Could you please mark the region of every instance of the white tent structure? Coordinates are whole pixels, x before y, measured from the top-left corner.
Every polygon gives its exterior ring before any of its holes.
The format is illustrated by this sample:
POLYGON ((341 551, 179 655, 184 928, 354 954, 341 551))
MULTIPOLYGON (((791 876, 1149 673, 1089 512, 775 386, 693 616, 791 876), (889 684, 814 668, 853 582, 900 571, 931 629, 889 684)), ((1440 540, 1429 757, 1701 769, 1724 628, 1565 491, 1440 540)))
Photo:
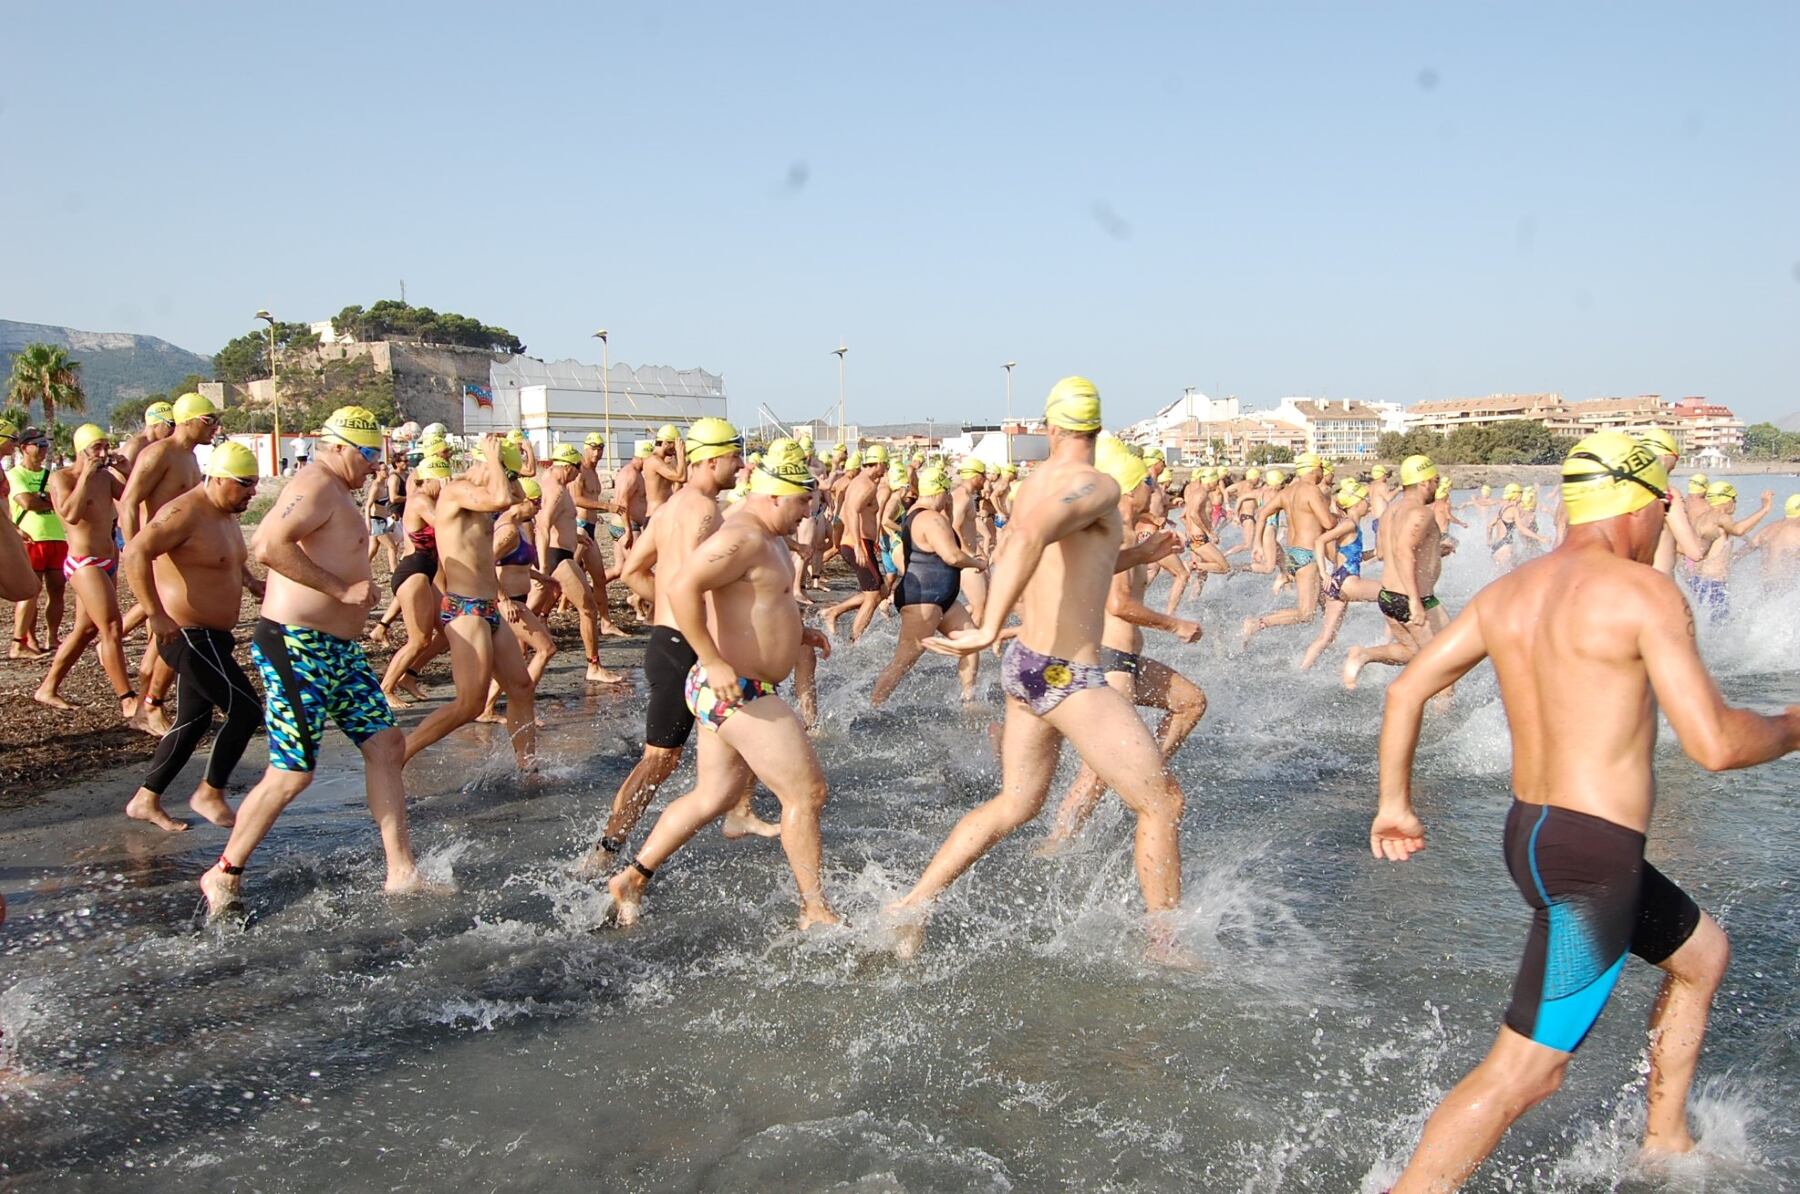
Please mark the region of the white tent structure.
POLYGON ((701 417, 726 417, 727 404, 722 377, 702 370, 615 364, 608 370, 573 360, 546 362, 526 356, 491 365, 489 403, 464 392, 464 427, 468 437, 522 428, 538 453, 546 455, 560 442, 580 442, 589 432, 611 430, 603 467, 628 459, 637 441, 653 439, 657 428, 670 422, 683 429, 701 417))

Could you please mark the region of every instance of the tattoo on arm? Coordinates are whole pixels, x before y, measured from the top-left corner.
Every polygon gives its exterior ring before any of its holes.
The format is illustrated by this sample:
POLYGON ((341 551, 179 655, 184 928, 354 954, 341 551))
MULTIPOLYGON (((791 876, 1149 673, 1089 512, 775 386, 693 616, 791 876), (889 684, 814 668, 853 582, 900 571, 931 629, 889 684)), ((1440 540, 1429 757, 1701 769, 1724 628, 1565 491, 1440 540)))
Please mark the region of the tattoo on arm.
POLYGON ((710 563, 719 563, 741 550, 744 543, 740 540, 711 552, 708 557, 710 563))
POLYGON ((1091 494, 1096 488, 1094 483, 1090 482, 1085 485, 1063 496, 1061 500, 1063 504, 1072 504, 1091 494))
POLYGON ((285 518, 291 515, 301 502, 303 498, 296 496, 283 508, 280 514, 280 518, 285 518))

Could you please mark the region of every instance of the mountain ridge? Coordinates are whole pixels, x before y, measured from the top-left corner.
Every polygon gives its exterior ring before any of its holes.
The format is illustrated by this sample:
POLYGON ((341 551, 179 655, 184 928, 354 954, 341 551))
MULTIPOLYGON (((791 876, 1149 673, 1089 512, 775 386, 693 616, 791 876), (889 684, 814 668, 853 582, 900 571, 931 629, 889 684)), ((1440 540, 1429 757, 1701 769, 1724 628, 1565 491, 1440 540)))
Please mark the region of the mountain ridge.
POLYGON ((0 319, 0 368, 9 376, 13 358, 28 344, 41 342, 63 347, 80 364, 83 387, 88 401, 84 418, 102 422, 116 405, 158 392, 166 392, 190 374, 212 376, 212 360, 155 336, 121 332, 95 332, 54 325, 0 319))

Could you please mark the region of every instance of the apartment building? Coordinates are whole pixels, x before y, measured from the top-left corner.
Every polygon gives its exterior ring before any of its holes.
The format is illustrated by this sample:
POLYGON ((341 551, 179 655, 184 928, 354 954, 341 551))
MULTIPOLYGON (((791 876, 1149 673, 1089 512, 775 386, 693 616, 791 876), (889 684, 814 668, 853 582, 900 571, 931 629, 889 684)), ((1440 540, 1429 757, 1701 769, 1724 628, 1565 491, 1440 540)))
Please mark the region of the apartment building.
POLYGON ((1325 399, 1285 398, 1273 413, 1277 419, 1300 427, 1307 433, 1306 449, 1332 460, 1351 460, 1371 457, 1375 454, 1377 441, 1384 430, 1382 412, 1369 404, 1346 399, 1325 399))
POLYGON ((1549 425, 1567 418, 1566 405, 1560 393, 1493 395, 1479 398, 1458 398, 1424 401, 1409 408, 1406 417, 1407 430, 1420 429, 1446 435, 1462 426, 1481 426, 1519 419, 1532 419, 1549 425))
POLYGON ((1309 450, 1307 430, 1297 424, 1268 416, 1252 416, 1215 421, 1187 420, 1176 428, 1172 436, 1164 435, 1161 444, 1179 449, 1181 460, 1187 463, 1244 463, 1252 451, 1264 445, 1284 447, 1296 454, 1309 450))
POLYGON ((1745 424, 1726 406, 1709 402, 1703 397, 1684 397, 1674 405, 1671 412, 1680 431, 1679 442, 1684 456, 1699 456, 1703 454, 1720 454, 1728 458, 1740 456, 1743 452, 1745 424))

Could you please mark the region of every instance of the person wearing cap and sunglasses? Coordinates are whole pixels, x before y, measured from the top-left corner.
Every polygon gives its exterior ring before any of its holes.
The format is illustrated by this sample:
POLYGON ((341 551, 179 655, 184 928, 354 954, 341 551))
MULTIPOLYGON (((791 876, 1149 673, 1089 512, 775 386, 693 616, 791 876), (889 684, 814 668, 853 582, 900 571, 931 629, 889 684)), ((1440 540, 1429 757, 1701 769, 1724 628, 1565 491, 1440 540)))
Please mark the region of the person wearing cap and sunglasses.
POLYGON ((172 402, 158 401, 145 407, 143 428, 129 437, 119 449, 126 462, 128 470, 135 467, 137 458, 144 448, 167 437, 173 432, 175 423, 172 402))
MULTIPOLYGON (((1705 555, 1705 546, 1695 535, 1687 504, 1679 500, 1671 500, 1653 567, 1666 575, 1673 576, 1678 556, 1684 556, 1696 563, 1705 555)), ((1655 452, 1664 468, 1672 477, 1679 460, 1679 447, 1673 434, 1666 428, 1652 426, 1632 433, 1655 452)), ((1565 529, 1560 518, 1558 532, 1565 529)))
POLYGON ((587 577, 597 598, 598 632, 603 637, 629 637, 609 618, 608 585, 617 579, 623 551, 614 549, 613 566, 609 569, 600 536, 601 518, 612 510, 612 503, 606 500, 598 469, 605 447, 604 436, 597 432, 586 434, 580 450, 580 465, 567 490, 576 509, 576 563, 587 577))
POLYGON ((61 570, 67 552, 66 532, 47 491, 54 471, 48 458, 52 439, 37 427, 25 427, 16 433, 14 465, 6 472, 9 519, 25 547, 31 569, 40 584, 14 608, 14 636, 9 653, 10 659, 35 658, 59 648, 65 611, 65 579, 61 570), (43 591, 42 607, 45 615, 45 647, 37 643, 37 613, 40 607, 39 588, 43 591))
POLYGON ((658 430, 654 451, 644 458, 643 469, 646 504, 645 521, 672 497, 676 488, 685 481, 687 474, 687 458, 684 438, 673 424, 665 424, 658 430))
POLYGON ((1513 801, 1504 826, 1504 858, 1533 919, 1502 1026, 1487 1057, 1439 1102, 1394 1192, 1454 1190, 1467 1180, 1516 1119, 1560 1088, 1569 1064, 1604 1009, 1631 953, 1665 972, 1650 1018, 1644 1150, 1651 1155, 1689 1152, 1695 1146, 1685 1112, 1714 996, 1724 975, 1731 949, 1720 926, 1643 856, 1655 801, 1658 710, 1693 761, 1711 771, 1751 767, 1800 749, 1800 705, 1772 717, 1727 706, 1699 653, 1692 614, 1672 581, 1651 567, 1670 498, 1670 480, 1653 450, 1624 432, 1607 431, 1580 440, 1563 463, 1561 492, 1571 529, 1561 546, 1490 583, 1388 686, 1379 749, 1379 803, 1368 837, 1373 857, 1404 863, 1425 846, 1425 828, 1413 810, 1412 771, 1426 703, 1481 663, 1491 659, 1511 736, 1513 801))
POLYGON ((250 550, 270 574, 252 640, 252 651, 264 688, 269 768, 240 804, 230 838, 218 861, 199 880, 211 919, 242 919, 241 878, 254 852, 286 806, 311 784, 328 718, 334 722, 363 755, 367 804, 380 832, 387 868, 385 891, 412 894, 432 887, 419 872, 410 843, 402 768, 406 744, 360 642, 376 592, 367 557, 368 527, 353 496, 367 481, 383 454, 384 431, 370 410, 344 406, 327 418, 311 461, 291 478, 256 533, 250 550))
POLYGON ((1695 600, 1706 609, 1709 621, 1716 623, 1729 615, 1730 605, 1728 585, 1733 554, 1731 540, 1747 535, 1773 508, 1773 491, 1764 490, 1758 509, 1746 518, 1735 519, 1737 489, 1729 482, 1713 481, 1706 488, 1707 510, 1692 524, 1695 537, 1704 548, 1704 554, 1695 568, 1690 583, 1695 600))
MULTIPOLYGON (((648 695, 642 756, 617 791, 602 836, 576 870, 579 877, 602 878, 610 876, 644 810, 679 764, 696 722, 685 703, 684 686, 698 657, 676 624, 670 597, 670 583, 724 522, 718 496, 734 483, 743 465, 741 434, 726 420, 706 417, 691 424, 684 444, 688 479, 651 521, 623 563, 621 580, 654 607, 644 661, 648 695)), ((747 788, 734 808, 725 815, 721 828, 727 838, 779 835, 780 828, 755 816, 747 788)))
POLYGON ((124 559, 124 569, 162 657, 177 678, 174 724, 160 741, 145 779, 126 806, 126 815, 175 833, 190 828, 187 822, 168 816, 160 800, 211 728, 215 709, 225 718, 213 742, 204 777, 188 800, 189 808, 215 825, 230 827, 235 817, 224 797, 224 788, 263 715, 262 699, 232 656, 248 557, 239 518, 256 494, 259 468, 253 452, 229 440, 211 450, 200 485, 164 504, 147 525, 140 526, 124 559))
POLYGON ((828 640, 804 626, 792 596, 793 568, 787 542, 806 513, 817 484, 797 443, 783 438, 772 443, 752 477, 749 493, 672 576, 658 580, 659 598, 665 596, 677 629, 696 660, 684 680, 685 705, 701 728, 695 788, 667 805, 635 858, 608 882, 613 917, 622 925, 636 922, 646 885, 657 869, 702 828, 738 807, 754 778, 762 781, 782 804, 780 839, 799 890, 801 930, 840 922, 822 894, 820 819, 827 783, 810 738, 791 706, 778 696, 778 684, 789 676, 802 649, 809 645, 829 653, 828 640))
POLYGON ((1430 458, 1421 454, 1409 457, 1400 465, 1400 492, 1388 505, 1377 538, 1378 556, 1384 562, 1383 585, 1375 602, 1387 621, 1388 641, 1378 647, 1350 647, 1341 675, 1345 688, 1354 690, 1362 668, 1371 662, 1403 667, 1450 620, 1435 592, 1447 546, 1434 509, 1439 481, 1439 470, 1430 458))
MULTIPOLYGON (((128 548, 137 533, 171 500, 194 489, 201 481, 202 471, 195 454, 196 447, 213 443, 219 428, 218 409, 198 392, 181 395, 170 408, 170 431, 142 447, 132 466, 120 501, 119 524, 128 548)), ((156 638, 151 633, 138 674, 144 698, 133 725, 155 736, 165 735, 171 727, 163 706, 175 674, 162 658, 156 638)), ((144 623, 146 611, 140 603, 125 616, 124 631, 128 636, 144 623)), ((259 596, 261 583, 246 572, 246 581, 259 596)))
POLYGON ((524 493, 516 484, 524 459, 518 446, 492 433, 483 437, 471 468, 442 485, 435 507, 436 544, 445 583, 438 619, 449 641, 455 698, 434 711, 406 737, 405 759, 409 762, 432 744, 481 715, 490 683, 498 681, 506 699, 506 728, 520 772, 530 774, 537 769, 534 688, 516 635, 502 631, 502 620, 518 622, 524 607, 500 591, 494 549, 494 517, 513 506, 524 493))
MULTIPOLYGON (((41 585, 24 542, 10 518, 0 519, 0 600, 20 602, 35 596, 41 585)), ((20 433, 19 425, 8 416, 0 415, 0 459, 16 452, 20 433)), ((8 495, 8 481, 0 473, 0 499, 8 495)))
POLYGON ((32 698, 57 710, 73 708, 60 696, 60 685, 89 644, 97 642, 98 659, 119 703, 122 718, 132 721, 139 710, 139 693, 132 687, 123 647, 123 631, 116 586, 118 551, 113 533, 118 517, 117 503, 125 488, 124 466, 105 431, 91 422, 76 429, 73 440, 75 459, 71 465, 50 475, 48 491, 68 538, 62 573, 76 599, 76 619, 69 635, 58 648, 48 672, 32 698))
POLYGON ((603 582, 597 592, 590 581, 590 576, 576 560, 580 545, 574 487, 581 465, 581 452, 572 443, 559 444, 537 476, 543 492, 535 542, 543 550, 541 571, 560 588, 561 596, 575 607, 587 663, 586 680, 591 683, 609 684, 622 682, 625 678, 600 664, 599 640, 611 626, 607 613, 607 592, 603 582))

